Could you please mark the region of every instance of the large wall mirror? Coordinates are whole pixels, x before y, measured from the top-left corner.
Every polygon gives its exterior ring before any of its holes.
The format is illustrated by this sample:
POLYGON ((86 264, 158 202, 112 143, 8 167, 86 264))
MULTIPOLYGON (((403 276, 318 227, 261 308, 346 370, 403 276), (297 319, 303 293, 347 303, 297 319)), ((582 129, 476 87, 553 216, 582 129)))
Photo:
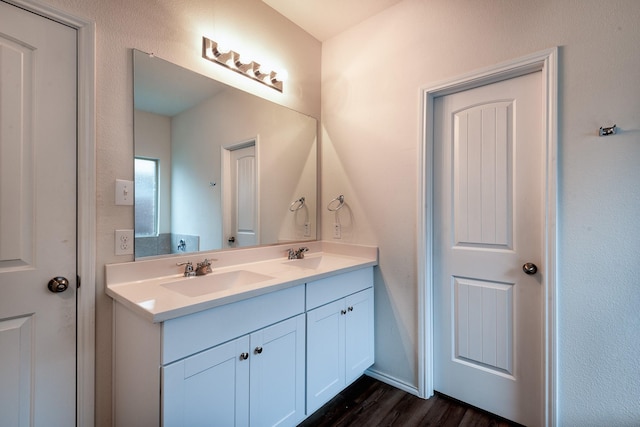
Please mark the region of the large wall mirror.
POLYGON ((134 79, 135 201, 135 258, 200 251, 206 251, 317 239, 317 121, 313 118, 232 87, 140 51, 133 50, 134 79))

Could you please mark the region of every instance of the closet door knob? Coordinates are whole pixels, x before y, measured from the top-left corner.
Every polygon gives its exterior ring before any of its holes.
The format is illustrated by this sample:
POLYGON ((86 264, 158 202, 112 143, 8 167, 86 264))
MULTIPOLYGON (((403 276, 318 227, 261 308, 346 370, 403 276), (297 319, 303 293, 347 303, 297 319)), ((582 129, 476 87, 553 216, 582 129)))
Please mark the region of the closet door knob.
POLYGON ((536 265, 533 263, 528 263, 530 262, 526 263, 522 266, 524 273, 529 274, 527 275, 532 275, 536 274, 537 270, 538 270, 536 265))
POLYGON ((60 277, 55 277, 48 282, 48 290, 54 293, 59 293, 63 292, 67 290, 69 286, 69 282, 65 277, 62 277, 58 276, 60 277))

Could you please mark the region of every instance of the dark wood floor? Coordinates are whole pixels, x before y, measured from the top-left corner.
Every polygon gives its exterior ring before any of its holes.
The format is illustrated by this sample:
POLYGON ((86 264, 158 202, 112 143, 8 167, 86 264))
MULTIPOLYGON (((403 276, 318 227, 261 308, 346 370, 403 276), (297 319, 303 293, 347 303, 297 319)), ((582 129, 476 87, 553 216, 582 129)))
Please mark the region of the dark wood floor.
POLYGON ((419 426, 467 426, 482 427, 489 426, 510 427, 518 425, 505 420, 442 395, 437 395, 427 400, 419 398, 369 377, 363 376, 302 423, 299 427, 334 426, 364 426, 368 427, 383 426, 400 426, 404 427, 419 426))

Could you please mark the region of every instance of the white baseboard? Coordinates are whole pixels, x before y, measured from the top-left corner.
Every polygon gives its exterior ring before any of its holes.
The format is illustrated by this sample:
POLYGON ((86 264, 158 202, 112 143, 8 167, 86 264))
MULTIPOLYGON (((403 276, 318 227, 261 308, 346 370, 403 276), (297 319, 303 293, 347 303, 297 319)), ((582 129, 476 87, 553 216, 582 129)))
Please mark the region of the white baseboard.
POLYGON ((416 396, 420 397, 418 388, 414 385, 408 383, 404 381, 390 376, 382 372, 372 369, 368 369, 364 374, 394 387, 416 396))

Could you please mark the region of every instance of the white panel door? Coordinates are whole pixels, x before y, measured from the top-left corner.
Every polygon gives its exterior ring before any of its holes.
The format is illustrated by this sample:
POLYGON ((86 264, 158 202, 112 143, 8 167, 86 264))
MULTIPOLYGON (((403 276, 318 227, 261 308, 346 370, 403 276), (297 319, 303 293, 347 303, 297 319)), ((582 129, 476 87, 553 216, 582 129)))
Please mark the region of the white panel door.
POLYGON ((7 4, 0 1, 0 362, 0 426, 75 426, 76 378, 76 68, 76 30, 7 4), (58 276, 68 279, 68 290, 55 294, 48 290, 48 281, 58 276))
POLYGON ((242 148, 231 150, 231 206, 233 209, 231 216, 233 233, 234 233, 237 247, 251 246, 259 244, 257 231, 258 227, 258 201, 256 167, 255 144, 242 148))
POLYGON ((543 415, 543 260, 543 154, 541 72, 523 76, 437 98, 434 102, 434 327, 434 389, 445 394, 526 425, 542 425, 543 415), (535 263, 539 270, 534 274, 525 274, 524 263, 535 263))

